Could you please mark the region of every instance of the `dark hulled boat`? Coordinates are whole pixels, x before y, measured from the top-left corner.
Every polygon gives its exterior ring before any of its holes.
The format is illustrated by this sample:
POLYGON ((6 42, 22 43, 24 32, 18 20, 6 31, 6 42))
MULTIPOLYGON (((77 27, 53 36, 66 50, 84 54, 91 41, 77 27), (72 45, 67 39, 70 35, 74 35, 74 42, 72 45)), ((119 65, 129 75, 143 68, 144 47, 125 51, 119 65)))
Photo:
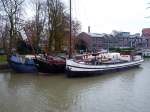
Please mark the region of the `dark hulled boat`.
POLYGON ((37 69, 33 60, 34 59, 25 58, 21 56, 16 54, 13 54, 8 57, 8 61, 9 65, 14 71, 22 73, 33 73, 37 72, 37 69))
POLYGON ((65 71, 65 69, 66 63, 64 59, 57 57, 50 56, 46 57, 42 57, 34 59, 34 61, 39 72, 44 73, 61 73, 65 71))

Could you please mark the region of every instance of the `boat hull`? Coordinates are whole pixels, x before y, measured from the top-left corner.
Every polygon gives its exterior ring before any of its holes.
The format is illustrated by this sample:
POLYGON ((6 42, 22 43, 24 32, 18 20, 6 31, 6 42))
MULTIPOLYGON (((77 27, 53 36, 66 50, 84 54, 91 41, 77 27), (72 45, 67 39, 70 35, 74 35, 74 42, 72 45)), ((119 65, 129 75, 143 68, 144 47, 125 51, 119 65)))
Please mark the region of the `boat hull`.
POLYGON ((101 74, 105 72, 113 71, 117 71, 131 68, 136 67, 138 67, 144 60, 142 59, 138 61, 128 62, 120 64, 114 64, 116 63, 109 65, 91 65, 93 66, 89 65, 79 64, 72 61, 73 60, 68 60, 66 64, 66 73, 68 77, 79 76, 94 75, 101 74))
POLYGON ((62 73, 66 70, 65 69, 66 64, 64 63, 49 63, 49 62, 38 59, 34 59, 34 61, 36 64, 36 66, 39 72, 44 73, 62 73))
POLYGON ((33 65, 29 65, 18 63, 10 62, 10 64, 9 64, 12 69, 17 72, 24 73, 33 73, 37 72, 37 70, 35 66, 33 65))
MULTIPOLYGON (((32 64, 22 63, 18 61, 18 62, 11 59, 11 56, 8 60, 9 66, 15 71, 21 73, 33 73, 37 72, 37 69, 34 63, 32 64)), ((13 57, 15 58, 14 55, 13 57)))

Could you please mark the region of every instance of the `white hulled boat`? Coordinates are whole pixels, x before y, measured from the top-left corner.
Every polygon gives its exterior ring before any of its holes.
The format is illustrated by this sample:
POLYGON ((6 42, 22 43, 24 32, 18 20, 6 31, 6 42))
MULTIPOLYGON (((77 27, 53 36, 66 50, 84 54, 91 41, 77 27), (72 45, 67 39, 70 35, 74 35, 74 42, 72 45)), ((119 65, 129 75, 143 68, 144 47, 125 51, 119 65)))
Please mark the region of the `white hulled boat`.
POLYGON ((100 73, 104 71, 115 70, 120 69, 133 67, 138 66, 144 61, 142 57, 140 56, 122 55, 119 54, 121 53, 104 53, 92 54, 84 55, 77 57, 80 59, 76 59, 70 57, 72 57, 72 36, 71 32, 72 30, 71 13, 71 0, 70 1, 70 30, 69 47, 69 59, 66 59, 66 70, 67 76, 77 76, 81 74, 85 75, 87 74, 91 74, 100 73), (81 58, 78 57, 83 57, 81 58))
POLYGON ((120 55, 120 53, 106 53, 104 54, 100 54, 93 56, 90 55, 82 58, 83 59, 67 59, 66 62, 66 68, 67 76, 74 76, 83 75, 87 75, 91 74, 91 75, 103 73, 105 71, 117 70, 120 69, 129 68, 133 67, 138 66, 144 61, 142 57, 139 55, 134 56, 126 55, 120 55))
POLYGON ((150 57, 150 49, 144 49, 142 52, 143 57, 150 57))

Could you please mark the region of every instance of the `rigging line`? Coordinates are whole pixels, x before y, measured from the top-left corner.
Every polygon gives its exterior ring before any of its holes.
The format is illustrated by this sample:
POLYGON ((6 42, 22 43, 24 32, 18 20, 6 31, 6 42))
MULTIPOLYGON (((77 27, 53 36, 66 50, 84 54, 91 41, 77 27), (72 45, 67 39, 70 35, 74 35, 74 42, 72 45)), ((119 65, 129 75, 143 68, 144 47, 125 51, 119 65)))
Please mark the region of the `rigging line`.
POLYGON ((73 0, 75 1, 71 1, 73 2, 73 7, 72 5, 73 9, 72 7, 73 16, 74 20, 79 20, 80 16, 79 9, 78 11, 79 7, 78 6, 80 5, 77 5, 77 0, 73 0))
POLYGON ((87 12, 87 7, 84 5, 86 5, 86 1, 84 4, 84 0, 80 0, 80 4, 81 4, 83 10, 82 11, 83 14, 81 15, 84 15, 83 18, 86 22, 86 24, 87 22, 89 27, 91 24, 91 20, 90 22, 87 12))
POLYGON ((77 13, 79 21, 82 22, 82 17, 81 6, 78 0, 76 0, 77 9, 77 13))
POLYGON ((74 0, 74 4, 73 9, 74 14, 73 14, 75 19, 78 19, 77 16, 78 18, 77 11, 78 8, 77 7, 76 0, 74 0))
POLYGON ((78 4, 78 0, 74 0, 74 10, 75 8, 74 12, 75 20, 79 21, 80 23, 82 19, 80 8, 81 7, 79 3, 78 4))

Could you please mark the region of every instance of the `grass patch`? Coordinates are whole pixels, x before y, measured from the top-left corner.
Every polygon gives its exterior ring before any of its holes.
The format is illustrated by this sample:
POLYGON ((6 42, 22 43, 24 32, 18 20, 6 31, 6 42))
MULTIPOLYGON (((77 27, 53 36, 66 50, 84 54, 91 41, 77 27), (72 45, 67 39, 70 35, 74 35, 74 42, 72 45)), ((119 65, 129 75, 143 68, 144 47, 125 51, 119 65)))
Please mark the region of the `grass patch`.
POLYGON ((7 62, 7 55, 0 55, 0 63, 3 62, 7 62))

